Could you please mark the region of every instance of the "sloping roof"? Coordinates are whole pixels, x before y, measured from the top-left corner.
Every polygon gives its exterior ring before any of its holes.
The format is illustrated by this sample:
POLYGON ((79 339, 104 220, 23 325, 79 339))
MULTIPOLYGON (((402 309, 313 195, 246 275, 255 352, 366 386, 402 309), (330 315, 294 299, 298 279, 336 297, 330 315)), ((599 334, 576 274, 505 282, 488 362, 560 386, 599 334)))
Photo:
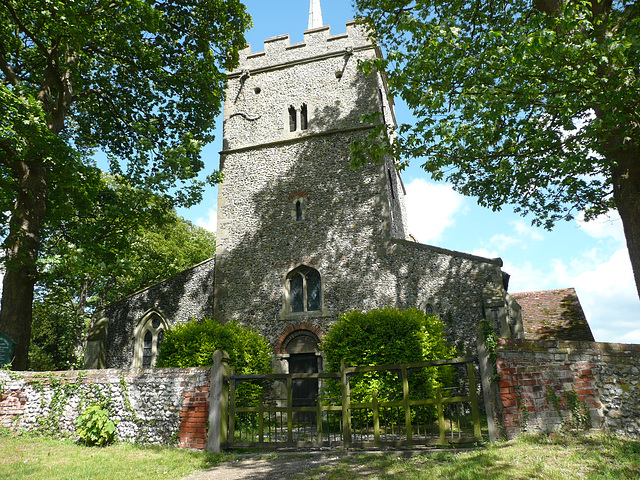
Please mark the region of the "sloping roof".
POLYGON ((576 292, 574 288, 563 289, 516 293, 510 294, 522 308, 522 319, 526 339, 553 339, 575 341, 595 341, 585 316, 576 292))

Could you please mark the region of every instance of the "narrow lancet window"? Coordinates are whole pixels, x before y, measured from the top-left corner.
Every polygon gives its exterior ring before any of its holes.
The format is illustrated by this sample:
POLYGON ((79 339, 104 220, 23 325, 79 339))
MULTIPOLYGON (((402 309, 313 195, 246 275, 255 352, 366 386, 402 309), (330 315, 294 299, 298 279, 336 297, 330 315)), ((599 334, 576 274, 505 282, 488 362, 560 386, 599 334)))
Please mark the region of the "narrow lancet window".
POLYGON ((395 199, 395 195, 393 183, 392 174, 390 169, 387 169, 388 176, 391 194, 391 198, 394 199, 395 199))
POLYGON ((299 199, 296 203, 295 208, 296 206, 296 221, 302 221, 303 217, 301 201, 299 199))
POLYGON ((297 114, 296 109, 292 106, 290 106, 288 110, 289 114, 289 127, 291 132, 292 132, 296 131, 297 127, 297 114))
POLYGON ((300 124, 301 130, 306 130, 308 127, 308 118, 307 105, 303 104, 301 108, 301 117, 300 124))

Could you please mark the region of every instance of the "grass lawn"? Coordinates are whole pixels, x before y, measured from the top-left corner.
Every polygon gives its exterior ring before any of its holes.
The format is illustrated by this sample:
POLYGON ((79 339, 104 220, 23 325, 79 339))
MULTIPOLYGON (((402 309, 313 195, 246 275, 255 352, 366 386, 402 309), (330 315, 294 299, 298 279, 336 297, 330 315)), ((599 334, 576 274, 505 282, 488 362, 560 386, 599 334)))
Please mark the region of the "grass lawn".
POLYGON ((30 435, 14 436, 5 432, 0 432, 0 479, 8 480, 139 480, 178 479, 194 472, 212 467, 229 456, 208 454, 169 447, 142 447, 123 443, 103 448, 80 446, 68 440, 61 440, 30 435))
POLYGON ((297 478, 308 480, 321 479, 326 480, 373 479, 398 480, 424 480, 443 479, 472 480, 505 479, 514 480, 536 479, 613 479, 640 480, 640 442, 624 440, 618 438, 598 435, 590 436, 578 435, 574 436, 562 436, 552 439, 541 436, 524 436, 513 442, 498 443, 474 450, 453 452, 442 451, 417 455, 406 458, 396 455, 364 455, 356 458, 346 457, 333 464, 322 466, 297 478))
MULTIPOLYGON (((467 451, 440 450, 421 453, 410 452, 366 454, 332 452, 328 461, 307 469, 304 452, 294 455, 256 453, 256 457, 268 458, 277 472, 279 462, 295 462, 297 478, 301 480, 338 480, 361 479, 410 480, 455 479, 461 480, 512 479, 640 479, 640 442, 605 436, 562 435, 552 439, 540 436, 522 437, 514 442, 498 443, 467 451)), ((215 455, 163 447, 140 447, 124 443, 104 448, 81 447, 72 442, 28 435, 16 436, 0 431, 0 479, 7 480, 120 480, 162 480, 177 479, 225 462, 239 459, 238 454, 215 455)))

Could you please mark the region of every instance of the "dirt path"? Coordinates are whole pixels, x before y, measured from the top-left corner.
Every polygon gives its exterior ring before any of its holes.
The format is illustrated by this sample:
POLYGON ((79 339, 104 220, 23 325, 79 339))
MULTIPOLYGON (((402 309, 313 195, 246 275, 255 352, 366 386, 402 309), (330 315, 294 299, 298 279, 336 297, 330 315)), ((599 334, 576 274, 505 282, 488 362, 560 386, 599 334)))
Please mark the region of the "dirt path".
POLYGON ((329 463, 338 462, 342 457, 334 452, 307 452, 294 454, 287 453, 267 454, 260 456, 249 456, 226 462, 208 470, 186 477, 181 480, 287 480, 302 476, 307 470, 329 463))
MULTIPOLYGON (((225 462, 208 470, 186 477, 180 480, 280 480, 303 479, 306 473, 313 469, 326 465, 334 465, 352 456, 357 457, 364 455, 388 455, 406 458, 411 458, 429 451, 433 453, 437 449, 414 449, 410 450, 397 450, 313 451, 281 451, 276 453, 240 455, 237 459, 225 462)), ((364 478, 368 474, 381 473, 374 468, 354 458, 352 468, 358 471, 364 478)), ((457 449, 448 449, 448 451, 457 451, 457 449)))

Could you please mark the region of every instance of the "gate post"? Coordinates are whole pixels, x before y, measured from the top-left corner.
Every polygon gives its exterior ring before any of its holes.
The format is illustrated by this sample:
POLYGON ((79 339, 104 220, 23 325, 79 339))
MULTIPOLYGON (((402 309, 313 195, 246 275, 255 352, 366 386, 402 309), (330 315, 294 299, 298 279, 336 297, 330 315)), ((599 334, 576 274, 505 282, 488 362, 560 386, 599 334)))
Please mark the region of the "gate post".
POLYGON ((482 322, 476 324, 478 359, 483 397, 490 442, 497 442, 500 438, 500 433, 496 422, 497 412, 493 409, 498 408, 497 402, 499 401, 499 393, 495 384, 492 380, 494 373, 493 366, 489 359, 489 355, 483 333, 482 322))
POLYGON ((211 367, 210 380, 209 412, 208 419, 209 423, 208 434, 206 449, 209 452, 220 453, 223 445, 227 443, 228 401, 228 385, 224 377, 229 375, 229 356, 227 352, 216 350, 213 355, 213 366, 211 367))
POLYGON ((351 421, 350 400, 349 381, 346 372, 346 364, 344 358, 341 361, 341 392, 343 435, 343 441, 344 447, 348 447, 351 442, 351 421))

